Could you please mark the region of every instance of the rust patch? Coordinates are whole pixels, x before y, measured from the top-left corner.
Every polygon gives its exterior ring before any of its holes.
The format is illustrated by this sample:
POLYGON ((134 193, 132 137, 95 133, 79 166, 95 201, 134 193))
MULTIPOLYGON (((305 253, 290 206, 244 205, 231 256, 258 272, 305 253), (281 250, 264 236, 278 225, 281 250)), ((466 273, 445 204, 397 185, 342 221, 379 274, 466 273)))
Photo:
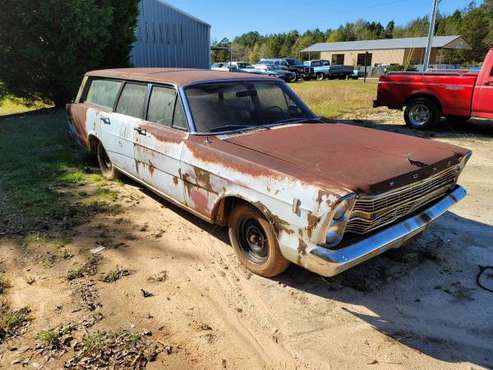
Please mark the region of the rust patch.
POLYGON ((196 188, 192 189, 190 189, 190 197, 195 207, 195 210, 203 214, 208 214, 208 199, 206 195, 203 191, 196 188))
POLYGON ((86 149, 91 150, 90 145, 88 137, 88 133, 86 127, 87 113, 88 109, 87 105, 83 104, 71 104, 67 105, 67 114, 71 120, 76 134, 79 141, 86 149))
POLYGON ((299 218, 301 215, 301 201, 298 199, 294 199, 293 204, 293 211, 299 218))
POLYGON ((298 264, 300 264, 304 256, 306 256, 307 252, 307 244, 301 239, 299 239, 298 248, 297 247, 298 255, 297 260, 298 264))
POLYGON ((321 218, 317 216, 313 215, 313 213, 309 213, 307 217, 308 226, 307 227, 307 234, 310 239, 311 239, 313 231, 313 230, 320 221, 321 218))
POLYGON ((179 180, 178 177, 174 176, 176 177, 173 177, 173 182, 176 186, 177 185, 179 184, 179 180))
POLYGON ((206 189, 207 190, 212 192, 213 191, 210 177, 211 176, 209 172, 203 170, 197 167, 194 167, 194 171, 196 180, 196 184, 201 187, 206 189))
POLYGON ((159 141, 162 142, 173 143, 177 144, 185 141, 186 133, 182 131, 173 129, 162 125, 158 125, 153 123, 145 122, 139 127, 145 130, 159 141))
POLYGON ((149 161, 149 171, 151 176, 153 176, 154 175, 155 167, 151 161, 149 161))
POLYGON ((256 202, 252 204, 264 213, 263 214, 267 216, 267 218, 269 222, 273 225, 274 229, 278 235, 282 230, 288 234, 291 235, 295 232, 290 228, 290 224, 276 215, 272 214, 261 202, 256 202))

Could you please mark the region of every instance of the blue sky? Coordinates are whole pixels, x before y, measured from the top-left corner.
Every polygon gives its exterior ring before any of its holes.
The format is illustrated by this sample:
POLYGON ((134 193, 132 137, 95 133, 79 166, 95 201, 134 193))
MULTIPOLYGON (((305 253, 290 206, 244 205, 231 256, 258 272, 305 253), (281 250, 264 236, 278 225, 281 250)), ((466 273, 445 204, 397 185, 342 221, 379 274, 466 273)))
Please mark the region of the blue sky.
MULTIPOLYGON (((344 23, 361 18, 378 21, 385 25, 389 20, 395 20, 397 24, 404 24, 410 20, 430 13, 432 5, 432 0, 330 0, 229 0, 168 0, 169 3, 203 20, 212 25, 212 39, 232 38, 248 31, 256 30, 263 34, 276 33, 288 31, 295 29, 302 32, 308 29, 313 29, 317 27, 323 30, 330 28, 335 28, 344 23)), ((458 0, 442 0, 440 6, 441 13, 449 13, 458 8, 463 9, 470 1, 458 0)))

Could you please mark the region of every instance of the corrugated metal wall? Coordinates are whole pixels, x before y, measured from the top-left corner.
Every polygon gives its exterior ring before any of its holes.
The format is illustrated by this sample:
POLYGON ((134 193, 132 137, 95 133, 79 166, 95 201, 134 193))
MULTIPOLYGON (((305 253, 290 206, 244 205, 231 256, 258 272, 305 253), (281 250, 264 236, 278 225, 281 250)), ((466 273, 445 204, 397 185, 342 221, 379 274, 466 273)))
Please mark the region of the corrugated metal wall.
POLYGON ((157 0, 141 0, 136 42, 132 52, 132 62, 135 67, 161 67, 210 68, 210 26, 192 17, 188 16, 157 0))

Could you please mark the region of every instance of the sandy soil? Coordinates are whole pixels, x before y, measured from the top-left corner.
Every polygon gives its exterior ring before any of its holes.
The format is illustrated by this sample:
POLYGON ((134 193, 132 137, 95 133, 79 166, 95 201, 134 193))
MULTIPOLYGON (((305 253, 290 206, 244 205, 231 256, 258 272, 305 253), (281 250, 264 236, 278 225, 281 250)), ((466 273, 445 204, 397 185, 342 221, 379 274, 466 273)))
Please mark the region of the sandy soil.
MULTIPOLYGON (((493 368, 493 294, 479 288, 475 281, 479 265, 493 265, 493 125, 478 122, 461 131, 446 127, 424 136, 473 149, 474 155, 460 181, 469 190, 469 196, 440 219, 421 239, 401 250, 386 254, 332 279, 326 279, 293 266, 278 279, 270 280, 250 274, 239 265, 228 242, 226 229, 211 226, 147 192, 128 179, 123 186, 115 186, 123 214, 98 216, 75 231, 73 241, 65 247, 75 257, 52 264, 41 263, 40 258, 45 252, 41 244, 35 253, 20 250, 14 241, 2 239, 0 251, 1 268, 10 276, 14 276, 8 295, 13 306, 30 306, 35 319, 25 334, 9 340, 2 348, 0 361, 6 369, 19 360, 29 367, 62 368, 65 358, 33 355, 34 333, 64 323, 93 319, 92 328, 101 330, 120 328, 152 332, 153 340, 170 345, 173 349, 170 354, 161 354, 148 368, 197 368, 210 369, 229 368, 282 369, 381 368, 464 369, 493 368), (95 275, 67 282, 64 276, 75 261, 85 262, 97 246, 103 246, 95 275), (126 269, 131 273, 112 283, 101 282, 105 274, 118 267, 126 269), (141 289, 154 295, 145 299, 141 289)), ((400 114, 376 113, 351 123, 411 134, 401 123, 400 114)))

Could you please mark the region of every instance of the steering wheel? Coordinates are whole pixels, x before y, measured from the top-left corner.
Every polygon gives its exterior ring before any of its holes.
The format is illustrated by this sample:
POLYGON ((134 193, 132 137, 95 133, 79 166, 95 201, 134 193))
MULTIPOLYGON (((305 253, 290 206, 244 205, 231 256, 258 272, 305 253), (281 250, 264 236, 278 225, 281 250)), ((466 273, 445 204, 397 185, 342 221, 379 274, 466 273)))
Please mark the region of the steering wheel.
POLYGON ((277 106, 271 106, 266 108, 265 107, 264 112, 276 111, 277 109, 280 113, 284 113, 283 109, 281 107, 277 106))

